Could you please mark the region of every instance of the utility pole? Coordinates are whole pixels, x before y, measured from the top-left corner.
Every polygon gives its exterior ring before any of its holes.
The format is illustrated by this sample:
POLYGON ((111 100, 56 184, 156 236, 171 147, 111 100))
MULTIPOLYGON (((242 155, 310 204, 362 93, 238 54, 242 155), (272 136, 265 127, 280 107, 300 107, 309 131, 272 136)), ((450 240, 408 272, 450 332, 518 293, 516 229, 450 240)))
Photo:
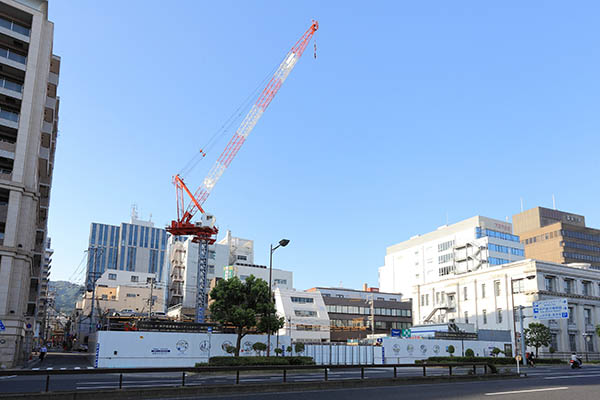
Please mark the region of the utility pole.
POLYGON ((98 255, 98 250, 101 250, 100 252, 101 254, 103 250, 96 247, 91 247, 87 250, 90 255, 93 249, 94 256, 91 257, 93 267, 93 271, 90 275, 90 279, 92 287, 92 292, 91 309, 90 318, 89 333, 92 334, 92 326, 94 322, 94 305, 95 299, 96 279, 96 267, 98 255))
POLYGON ((371 325, 372 335, 375 335, 375 321, 374 302, 374 294, 371 294, 370 304, 371 314, 371 325))
POLYGON ((519 309, 520 327, 521 347, 522 360, 523 366, 527 366, 526 362, 525 351, 525 346, 524 327, 523 306, 521 305, 520 304, 519 309))
POLYGON ((151 318, 152 314, 153 298, 153 291, 155 278, 153 277, 151 277, 151 281, 149 305, 149 309, 148 318, 151 318))

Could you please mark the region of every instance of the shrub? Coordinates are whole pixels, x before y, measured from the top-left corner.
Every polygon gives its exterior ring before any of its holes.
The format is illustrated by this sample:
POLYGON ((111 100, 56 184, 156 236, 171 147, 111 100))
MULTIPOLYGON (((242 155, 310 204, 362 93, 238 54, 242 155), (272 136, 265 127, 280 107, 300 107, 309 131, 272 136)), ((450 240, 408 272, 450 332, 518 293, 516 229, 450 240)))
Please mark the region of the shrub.
POLYGON ((267 350, 267 346, 265 343, 259 342, 257 342, 252 345, 252 349, 259 355, 262 354, 260 353, 267 350))
POLYGON ((472 349, 468 348, 469 349, 466 349, 465 353, 465 357, 475 357, 474 351, 472 349))
POLYGON ((287 352, 291 354, 292 352, 292 346, 287 346, 286 351, 287 352))
POLYGON ((304 343, 298 342, 299 343, 295 343, 294 347, 294 351, 298 354, 298 353, 302 353, 305 349, 305 347, 304 343))
POLYGON ((274 351, 277 356, 280 356, 283 352, 284 351, 280 348, 275 348, 274 351))
MULTIPOLYGON (((264 366, 275 365, 279 366, 284 365, 316 365, 312 357, 300 357, 296 356, 276 357, 251 356, 245 357, 224 357, 220 356, 218 357, 211 357, 209 360, 209 366, 264 366)), ((195 365, 199 367, 199 364, 195 365)))
POLYGON ((455 351, 455 349, 453 345, 449 345, 447 349, 448 353, 452 356, 455 351))
MULTIPOLYGON (((492 364, 500 365, 504 365, 515 364, 516 360, 511 357, 459 357, 461 356, 451 357, 438 356, 434 357, 430 357, 425 361, 439 363, 443 363, 480 362, 486 362, 492 364)), ((535 360, 536 364, 560 364, 565 362, 558 359, 551 359, 539 358, 535 360)), ((424 361, 417 361, 417 363, 421 363, 424 361)))
POLYGON ((496 347, 494 347, 492 351, 492 353, 494 357, 499 357, 497 356, 501 353, 504 354, 504 353, 500 348, 496 347))

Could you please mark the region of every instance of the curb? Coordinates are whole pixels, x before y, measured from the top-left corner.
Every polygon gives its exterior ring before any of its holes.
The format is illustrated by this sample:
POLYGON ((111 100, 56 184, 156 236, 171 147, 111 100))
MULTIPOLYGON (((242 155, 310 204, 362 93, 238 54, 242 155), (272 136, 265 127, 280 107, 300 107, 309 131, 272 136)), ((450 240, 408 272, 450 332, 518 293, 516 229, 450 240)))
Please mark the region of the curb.
POLYGON ((104 400, 108 398, 113 399, 130 400, 144 398, 166 398, 175 399, 181 397, 197 396, 199 397, 212 395, 258 393, 272 393, 305 390, 334 389, 346 389, 366 387, 391 386, 398 386, 422 383, 447 383, 452 382, 509 379, 517 378, 517 374, 492 374, 494 375, 471 376, 459 376, 411 377, 401 378, 379 378, 348 380, 304 382, 276 383, 229 385, 217 385, 178 387, 157 387, 103 390, 95 391, 69 391, 42 393, 28 393, 0 395, 1 400, 45 399, 52 400, 104 400))

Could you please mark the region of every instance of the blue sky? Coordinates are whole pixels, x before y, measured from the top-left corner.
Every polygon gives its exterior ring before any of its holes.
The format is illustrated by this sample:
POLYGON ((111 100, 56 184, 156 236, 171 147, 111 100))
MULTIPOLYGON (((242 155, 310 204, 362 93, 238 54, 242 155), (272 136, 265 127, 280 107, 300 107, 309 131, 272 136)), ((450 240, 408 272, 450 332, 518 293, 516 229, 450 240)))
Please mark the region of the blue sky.
MULTIPOLYGON (((554 193, 559 209, 584 214, 589 226, 600 227, 598 174, 600 66, 597 20, 600 3, 579 1, 576 8, 566 2, 478 1, 379 2, 319 1, 287 2, 276 1, 50 1, 50 19, 55 22, 54 52, 62 57, 60 85, 61 109, 49 224, 54 250, 52 280, 71 278, 84 253, 91 221, 114 224, 127 221, 134 202, 145 219, 150 214, 157 225, 166 225, 175 215, 175 197, 171 179, 190 159, 275 66, 315 18, 319 20, 316 61, 312 43, 205 204, 205 209, 215 215, 222 232, 230 228, 235 236, 255 240, 256 263, 268 264, 269 245, 286 236, 291 245, 276 252, 274 266, 294 270, 295 287, 377 285, 377 267, 382 266, 386 247, 419 233, 478 214, 502 220, 520 211, 521 197, 526 207, 551 206, 554 193)), ((230 130, 186 180, 190 186, 198 185, 232 134, 230 130)))

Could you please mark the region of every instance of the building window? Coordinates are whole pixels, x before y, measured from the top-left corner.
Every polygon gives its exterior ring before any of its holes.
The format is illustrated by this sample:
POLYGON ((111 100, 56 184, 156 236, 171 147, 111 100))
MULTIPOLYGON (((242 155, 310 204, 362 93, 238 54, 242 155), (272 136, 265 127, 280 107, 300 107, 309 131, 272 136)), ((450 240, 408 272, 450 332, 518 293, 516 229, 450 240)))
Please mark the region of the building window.
POLYGON ((591 309, 584 308, 584 319, 586 326, 588 325, 592 325, 592 318, 591 309))
POLYGON ((245 261, 247 260, 247 256, 245 255, 237 255, 237 260, 241 260, 245 261))
POLYGON ((501 282, 499 280, 495 280, 497 281, 494 281, 494 288, 495 296, 500 296, 501 294, 501 286, 500 288, 501 282))
POLYGON ((425 304, 425 296, 423 293, 421 296, 421 306, 424 306, 425 304))
POLYGON ((550 346, 555 350, 559 349, 558 348, 558 337, 557 333, 551 333, 551 342, 550 346))
POLYGON ((498 307, 496 315, 496 319, 498 324, 502 323, 503 319, 503 315, 502 310, 503 309, 499 308, 498 307))
POLYGON ((466 324, 470 323, 469 322, 469 318, 468 311, 465 311, 464 314, 464 319, 466 324))
POLYGON ((425 297, 425 303, 428 307, 429 303, 429 294, 426 294, 425 297))
POLYGON ((139 282, 139 276, 132 275, 131 278, 131 282, 139 282))
POLYGON ((293 296, 290 298, 292 302, 297 303, 314 303, 314 299, 309 297, 293 297, 293 296))
POLYGON ((108 300, 108 295, 106 294, 102 294, 101 296, 101 300, 108 300))
POLYGON ((552 276, 545 276, 545 290, 548 291, 555 291, 555 278, 552 276))
POLYGON ((337 294, 336 297, 339 298, 344 298, 344 295, 340 294, 337 294))
POLYGON ((582 294, 586 296, 591 296, 592 294, 591 286, 591 282, 587 281, 583 281, 582 284, 582 294))
POLYGON ((463 297, 465 301, 468 300, 468 287, 464 286, 466 287, 463 287, 463 297))
POLYGON ((487 312, 484 308, 482 311, 483 323, 485 326, 487 323, 487 312))
POLYGON ((575 323, 574 307, 568 307, 569 316, 568 319, 568 324, 575 324, 576 322, 575 323))
POLYGON ((137 297, 135 293, 128 293, 127 292, 126 297, 133 298, 137 297))
POLYGON ((148 284, 152 284, 154 280, 154 278, 150 277, 148 277, 146 283, 148 284))
POLYGON ((569 341, 570 351, 575 352, 577 351, 576 340, 576 334, 569 333, 569 341))
POLYGON ((440 304, 440 292, 436 292, 436 304, 440 304))
POLYGON ((523 293, 524 291, 524 279, 517 279, 519 280, 514 280, 512 281, 513 289, 513 294, 523 293))
POLYGON ((214 274, 215 272, 215 266, 213 265, 209 265, 208 268, 208 273, 210 274, 214 274))
POLYGON ((108 275, 108 279, 111 280, 116 280, 117 276, 117 274, 113 273, 109 273, 108 275))
POLYGON ((111 300, 116 300, 116 296, 115 295, 111 295, 111 300))
POLYGON ((572 279, 566 279, 564 280, 565 284, 565 293, 570 294, 570 293, 574 293, 574 280, 572 279))
POLYGON ((287 285, 287 280, 285 279, 274 279, 274 283, 277 285, 287 285))
POLYGON ((295 316, 300 317, 315 317, 317 316, 317 312, 316 311, 306 310, 294 310, 295 316))
POLYGON ((481 298, 485 298, 486 296, 486 286, 484 282, 482 285, 481 283, 481 298))

